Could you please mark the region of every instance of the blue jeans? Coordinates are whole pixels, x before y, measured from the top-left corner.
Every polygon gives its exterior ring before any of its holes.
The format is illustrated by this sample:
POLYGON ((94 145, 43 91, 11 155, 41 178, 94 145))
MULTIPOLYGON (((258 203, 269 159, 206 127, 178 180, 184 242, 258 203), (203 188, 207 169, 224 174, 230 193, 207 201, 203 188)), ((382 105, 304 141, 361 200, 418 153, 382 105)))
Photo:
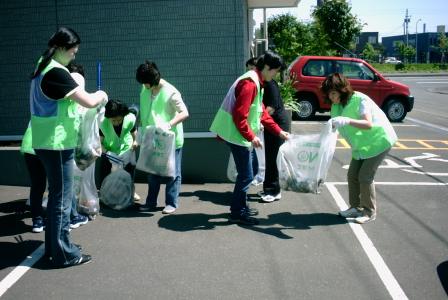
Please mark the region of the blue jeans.
POLYGON ((44 165, 48 179, 49 191, 47 209, 47 221, 45 233, 45 254, 52 258, 52 262, 57 266, 64 266, 76 262, 81 256, 80 250, 71 242, 69 231, 70 215, 73 198, 73 162, 74 150, 72 149, 59 151, 36 149, 36 153, 44 165))
POLYGON ((245 147, 236 145, 231 143, 227 143, 231 150, 235 163, 238 175, 237 176, 233 193, 231 205, 230 209, 232 216, 240 216, 246 213, 248 208, 247 201, 247 193, 249 189, 251 183, 254 178, 253 169, 252 164, 253 154, 250 148, 245 147))
POLYGON ((153 207, 157 206, 157 199, 160 189, 160 185, 164 183, 166 184, 165 199, 166 197, 165 203, 178 209, 179 203, 178 199, 181 183, 181 170, 182 148, 180 148, 175 150, 175 175, 173 178, 169 177, 163 177, 158 175, 150 174, 148 176, 148 195, 146 201, 146 205, 153 207))

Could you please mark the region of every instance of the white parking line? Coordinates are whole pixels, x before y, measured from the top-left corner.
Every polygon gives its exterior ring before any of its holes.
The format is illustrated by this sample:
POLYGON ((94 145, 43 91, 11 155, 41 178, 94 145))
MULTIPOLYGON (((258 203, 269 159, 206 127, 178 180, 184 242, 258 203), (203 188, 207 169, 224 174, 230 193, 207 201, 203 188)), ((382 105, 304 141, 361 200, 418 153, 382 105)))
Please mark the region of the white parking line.
POLYGON ((44 253, 44 243, 31 254, 7 275, 0 283, 0 297, 14 284, 41 258, 44 253))
POLYGON ((446 127, 440 126, 430 123, 426 122, 416 119, 407 117, 407 120, 411 121, 420 125, 421 125, 436 129, 446 132, 448 132, 448 128, 446 127))
MULTIPOLYGON (((370 239, 367 235, 363 229, 361 225, 353 223, 348 223, 354 233, 375 269, 390 295, 391 295, 392 299, 398 299, 402 300, 408 298, 397 281, 370 239)), ((330 183, 326 183, 327 188, 333 197, 340 210, 346 210, 348 207, 344 200, 336 188, 334 184, 330 183)))

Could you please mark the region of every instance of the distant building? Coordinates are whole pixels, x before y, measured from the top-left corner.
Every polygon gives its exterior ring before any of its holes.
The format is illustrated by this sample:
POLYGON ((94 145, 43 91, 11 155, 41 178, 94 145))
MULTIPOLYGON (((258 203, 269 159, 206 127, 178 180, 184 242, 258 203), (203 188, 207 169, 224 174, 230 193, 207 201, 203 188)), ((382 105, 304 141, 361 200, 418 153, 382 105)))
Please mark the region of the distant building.
POLYGON ((371 43, 374 47, 378 45, 378 32, 361 32, 361 34, 356 38, 355 42, 356 46, 355 51, 358 55, 361 54, 365 47, 367 43, 371 43))
MULTIPOLYGON (((437 48, 438 46, 438 39, 439 33, 435 32, 425 32, 417 34, 417 43, 416 42, 416 34, 408 34, 408 44, 415 48, 417 44, 417 63, 436 63, 440 62, 441 55, 437 48)), ((398 36, 382 37, 382 44, 385 49, 385 56, 396 57, 400 59, 403 59, 397 49, 397 44, 401 43, 406 43, 406 35, 396 35, 398 36)))

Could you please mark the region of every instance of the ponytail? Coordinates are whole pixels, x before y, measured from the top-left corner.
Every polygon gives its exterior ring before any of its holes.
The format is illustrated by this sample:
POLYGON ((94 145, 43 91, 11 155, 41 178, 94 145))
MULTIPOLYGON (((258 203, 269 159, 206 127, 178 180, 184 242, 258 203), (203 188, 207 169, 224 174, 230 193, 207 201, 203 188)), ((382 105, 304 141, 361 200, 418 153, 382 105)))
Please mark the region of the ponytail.
POLYGON ((43 53, 38 65, 36 69, 31 75, 31 79, 33 79, 39 75, 48 65, 50 63, 51 59, 55 52, 56 48, 57 47, 52 47, 50 48, 49 48, 43 53))
POLYGON ((48 48, 43 54, 41 59, 35 71, 31 74, 31 79, 33 79, 39 75, 49 64, 57 48, 69 49, 76 46, 80 44, 81 42, 79 35, 73 30, 69 28, 65 27, 60 27, 57 32, 53 34, 48 43, 48 48))

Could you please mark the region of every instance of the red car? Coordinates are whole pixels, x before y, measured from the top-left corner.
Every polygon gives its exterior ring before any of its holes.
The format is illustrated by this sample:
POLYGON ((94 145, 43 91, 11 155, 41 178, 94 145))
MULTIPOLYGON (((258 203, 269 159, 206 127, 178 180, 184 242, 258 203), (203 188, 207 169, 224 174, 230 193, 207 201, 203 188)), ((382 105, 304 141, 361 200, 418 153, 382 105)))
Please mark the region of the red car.
POLYGON ((409 87, 405 85, 385 78, 369 64, 361 59, 353 58, 318 56, 299 56, 290 66, 288 70, 291 78, 295 78, 295 82, 294 86, 297 91, 295 95, 297 100, 300 105, 300 111, 297 115, 298 119, 303 120, 310 119, 317 112, 325 112, 330 110, 330 104, 324 103, 324 95, 319 91, 321 84, 327 75, 336 72, 343 73, 349 80, 354 90, 361 92, 371 97, 392 122, 398 122, 403 120, 408 112, 413 109, 414 101, 414 97, 410 93, 409 87))

